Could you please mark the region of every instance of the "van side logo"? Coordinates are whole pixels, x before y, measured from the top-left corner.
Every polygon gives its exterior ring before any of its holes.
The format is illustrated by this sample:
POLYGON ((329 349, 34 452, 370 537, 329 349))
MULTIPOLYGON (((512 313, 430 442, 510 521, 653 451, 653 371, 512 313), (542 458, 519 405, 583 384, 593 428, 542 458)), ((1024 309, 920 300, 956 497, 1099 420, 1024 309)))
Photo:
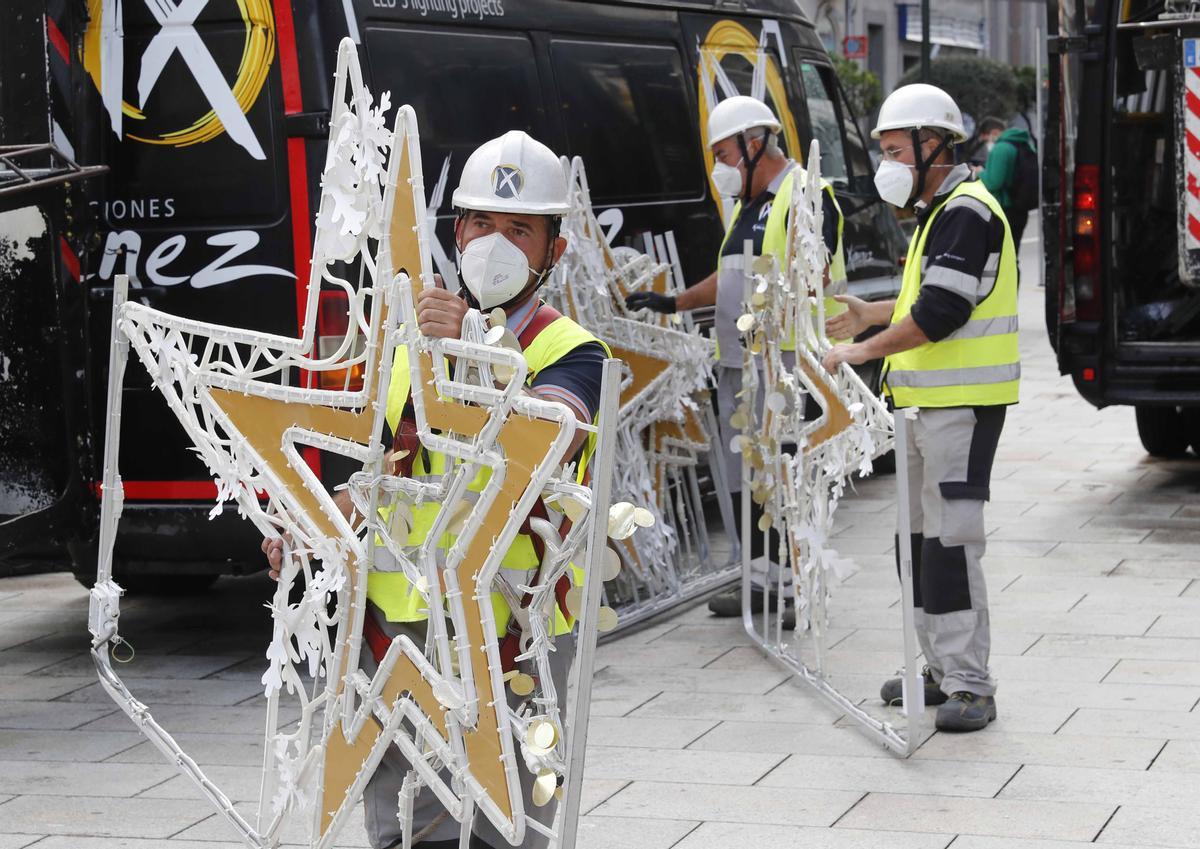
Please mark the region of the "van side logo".
POLYGON ((246 32, 234 83, 230 84, 195 25, 211 0, 141 0, 158 26, 142 53, 136 80, 138 105, 126 101, 123 88, 126 54, 125 19, 134 0, 88 0, 90 22, 84 37, 83 64, 98 89, 113 132, 119 137, 156 145, 183 147, 209 141, 224 132, 256 160, 267 158, 245 115, 255 103, 267 79, 275 51, 275 32, 270 0, 217 0, 239 10, 246 32), (154 125, 153 116, 145 111, 151 94, 170 61, 176 54, 198 86, 200 97, 193 95, 194 90, 180 90, 177 97, 195 99, 195 120, 187 127, 145 131, 154 125))
POLYGON ((508 199, 518 199, 523 188, 524 180, 523 172, 515 166, 507 165, 499 165, 492 171, 492 185, 494 194, 498 197, 508 199))

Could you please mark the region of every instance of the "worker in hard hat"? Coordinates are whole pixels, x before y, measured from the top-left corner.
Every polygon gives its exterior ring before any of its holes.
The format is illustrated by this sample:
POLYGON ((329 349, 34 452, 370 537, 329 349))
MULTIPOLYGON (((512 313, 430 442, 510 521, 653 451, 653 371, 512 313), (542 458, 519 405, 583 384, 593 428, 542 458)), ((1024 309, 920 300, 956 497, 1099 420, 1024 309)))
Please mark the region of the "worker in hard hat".
MULTIPOLYGON (((710 178, 722 198, 737 199, 717 257, 717 270, 676 296, 641 291, 627 296, 626 303, 630 309, 646 308, 664 314, 716 305, 715 330, 717 341, 717 401, 720 412, 720 450, 730 491, 736 497, 742 490, 741 458, 729 448, 739 431, 729 423, 742 382, 743 348, 741 333, 735 324, 744 311, 745 242, 752 243, 753 256, 771 255, 783 262, 792 194, 798 177, 802 186, 805 171, 778 146, 781 124, 766 103, 749 96, 734 96, 721 101, 710 113, 707 126, 708 140, 715 161, 710 178)), ((843 218, 831 186, 825 182, 823 201, 823 241, 829 253, 826 294, 846 292, 846 272, 842 244, 843 218)), ((777 610, 777 568, 766 553, 779 550, 774 529, 765 548, 763 535, 752 530, 752 556, 755 566, 751 610, 760 613, 764 605, 777 610)), ((742 616, 741 586, 711 598, 708 608, 718 616, 742 616)), ((751 528, 757 528, 763 508, 752 502, 751 528)), ((784 628, 794 628, 794 609, 783 611, 784 628)), ((794 351, 794 339, 781 342, 784 351, 794 351)), ((741 534, 741 510, 733 511, 741 534)))
MULTIPOLYGON (((872 136, 880 141, 883 158, 874 180, 883 201, 916 212, 917 226, 909 248, 898 300, 872 303, 844 296, 848 311, 827 321, 828 336, 850 338, 877 324, 888 328, 862 342, 832 347, 823 360, 826 369, 886 357, 885 389, 897 409, 916 412, 908 431, 908 506, 911 518, 916 626, 927 665, 923 673, 926 704, 939 705, 935 725, 944 731, 975 731, 996 718, 995 682, 989 670, 990 626, 982 559, 985 548, 984 504, 988 500, 992 464, 1008 406, 1017 403, 1020 371, 1017 328, 1017 257, 1009 225, 997 200, 965 165, 955 163, 954 146, 967 138, 958 106, 947 93, 932 85, 916 84, 898 88, 883 104, 872 136)), ((886 704, 902 702, 901 679, 887 680, 880 694, 886 704)))
MULTIPOLYGON (((416 313, 421 332, 429 337, 459 338, 468 309, 504 310, 506 327, 516 336, 528 366, 526 393, 567 405, 580 421, 592 425, 599 409, 603 362, 610 355, 607 346, 579 325, 543 302, 537 292, 567 247, 559 231, 561 219, 569 209, 567 180, 557 154, 522 131, 511 131, 480 146, 467 160, 452 200, 457 215, 454 229, 462 291, 426 287, 416 294, 416 313)), ((400 571, 376 571, 369 574, 363 639, 372 652, 363 652, 363 668, 370 675, 394 638, 406 634, 420 647, 426 644, 427 602, 400 571)), ((446 468, 446 456, 420 446, 411 405, 407 348, 397 348, 387 400, 387 423, 394 437, 392 446, 409 451, 398 463, 397 473, 410 477, 440 477, 446 468)), ((396 747, 390 747, 364 791, 367 834, 374 849, 400 846, 403 831, 397 817, 399 791, 410 766, 396 747)), ((458 849, 460 828, 430 791, 415 800, 412 829, 418 849, 458 849)), ((540 565, 540 539, 520 532, 510 546, 499 573, 513 588, 529 582, 540 565)), ((559 608, 549 629, 557 636, 551 658, 556 692, 567 694, 566 674, 574 653, 570 612, 559 608)), ((492 592, 492 604, 505 671, 514 667, 522 634, 504 594, 492 592)), ((440 509, 440 503, 416 504, 408 545, 422 544, 440 509)), ((470 847, 498 847, 510 845, 483 815, 478 815, 470 847)), ((536 807, 530 799, 534 775, 520 765, 526 813, 550 826, 555 806, 536 807)), ((579 430, 571 449, 583 480, 595 436, 579 430)), ((274 572, 282 559, 282 540, 263 544, 274 572)), ((529 829, 523 847, 546 847, 547 839, 529 829)), ((490 477, 485 470, 468 487, 480 493, 490 477)), ((348 516, 353 508, 341 492, 338 503, 348 516)), ((514 708, 523 699, 509 692, 514 708)), ((453 539, 449 533, 442 543, 448 548, 453 539)))

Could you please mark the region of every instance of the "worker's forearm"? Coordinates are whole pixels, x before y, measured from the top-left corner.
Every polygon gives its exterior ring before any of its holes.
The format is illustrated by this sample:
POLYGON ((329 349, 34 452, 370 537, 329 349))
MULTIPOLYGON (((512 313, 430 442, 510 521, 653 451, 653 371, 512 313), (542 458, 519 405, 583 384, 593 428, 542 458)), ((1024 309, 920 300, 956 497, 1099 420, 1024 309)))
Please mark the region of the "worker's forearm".
POLYGON ((912 349, 928 342, 928 338, 912 318, 908 316, 898 323, 860 343, 870 359, 877 359, 912 349))
POLYGON ((685 290, 676 296, 676 307, 678 311, 692 310, 701 307, 715 305, 717 292, 717 272, 715 271, 695 285, 685 290))
POLYGON ((897 301, 893 299, 883 301, 868 302, 868 308, 867 317, 871 326, 888 326, 891 322, 892 315, 897 301))

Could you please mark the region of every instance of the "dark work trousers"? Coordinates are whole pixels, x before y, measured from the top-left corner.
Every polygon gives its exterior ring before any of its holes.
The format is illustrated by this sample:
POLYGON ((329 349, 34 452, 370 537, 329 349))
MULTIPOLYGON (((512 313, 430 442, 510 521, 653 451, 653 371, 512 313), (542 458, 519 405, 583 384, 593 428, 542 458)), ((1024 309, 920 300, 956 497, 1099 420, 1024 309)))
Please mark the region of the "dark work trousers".
POLYGON ((981 562, 985 549, 984 503, 988 500, 991 470, 1006 411, 1005 406, 920 409, 908 430, 908 502, 911 520, 916 631, 931 674, 947 694, 962 691, 991 696, 997 688, 989 670, 990 628, 986 586, 981 562))

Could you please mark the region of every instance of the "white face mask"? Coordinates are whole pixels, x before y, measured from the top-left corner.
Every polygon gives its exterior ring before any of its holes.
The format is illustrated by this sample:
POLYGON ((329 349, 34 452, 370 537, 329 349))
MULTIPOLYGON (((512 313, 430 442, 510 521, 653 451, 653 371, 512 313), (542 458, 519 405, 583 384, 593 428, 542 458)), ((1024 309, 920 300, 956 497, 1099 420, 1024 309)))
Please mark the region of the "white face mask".
POLYGON ((886 160, 881 163, 874 176, 874 183, 881 198, 886 202, 894 206, 903 208, 909 203, 914 187, 912 167, 893 160, 886 160))
POLYGON ((530 270, 525 253, 500 233, 492 233, 471 241, 461 253, 460 270, 464 284, 478 302, 481 310, 489 310, 510 300, 520 293, 529 282, 530 270))
POLYGON ((743 187, 743 176, 736 166, 731 166, 721 162, 715 162, 711 174, 712 180, 719 195, 726 198, 736 198, 741 194, 743 187))

